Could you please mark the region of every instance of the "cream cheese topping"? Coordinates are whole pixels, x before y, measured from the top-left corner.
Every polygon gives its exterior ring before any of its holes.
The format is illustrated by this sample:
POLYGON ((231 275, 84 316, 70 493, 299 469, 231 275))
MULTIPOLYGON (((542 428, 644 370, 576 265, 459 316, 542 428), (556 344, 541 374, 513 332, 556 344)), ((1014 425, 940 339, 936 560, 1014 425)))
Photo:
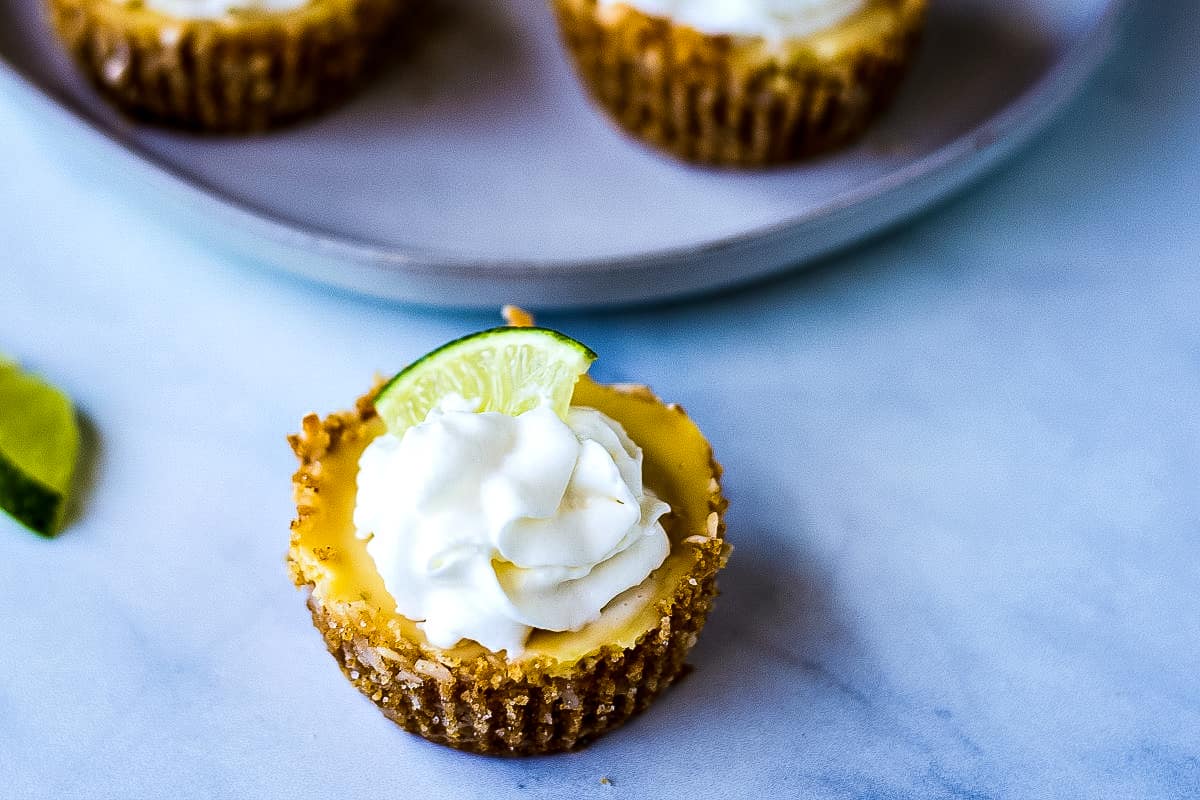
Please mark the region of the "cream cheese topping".
POLYGON ((726 34, 764 37, 770 40, 804 37, 835 26, 863 8, 867 0, 597 0, 602 8, 624 5, 652 15, 665 17, 708 34, 726 34))
POLYGON ((565 421, 544 406, 514 417, 494 412, 477 413, 459 397, 443 404, 399 437, 387 433, 370 442, 360 458, 354 524, 401 615, 418 622, 430 644, 446 649, 468 638, 511 659, 521 655, 532 630, 573 631, 595 621, 612 598, 645 580, 667 557, 670 542, 659 519, 671 509, 642 485, 642 452, 618 423, 592 408, 572 407, 565 421))
POLYGON ((142 0, 145 7, 163 14, 180 19, 218 19, 236 11, 275 12, 283 12, 297 9, 307 4, 310 0, 142 0))

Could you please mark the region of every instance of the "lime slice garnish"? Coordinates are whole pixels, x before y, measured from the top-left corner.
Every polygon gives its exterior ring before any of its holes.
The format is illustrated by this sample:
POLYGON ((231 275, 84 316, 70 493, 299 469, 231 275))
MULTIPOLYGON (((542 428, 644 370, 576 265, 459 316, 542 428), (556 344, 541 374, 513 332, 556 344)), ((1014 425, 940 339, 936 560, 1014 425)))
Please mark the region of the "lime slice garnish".
POLYGON ((501 327, 480 332, 451 342, 427 354, 392 378, 376 395, 375 406, 391 433, 397 435, 424 420, 430 411, 448 397, 456 396, 468 401, 476 411, 496 411, 514 416, 545 404, 565 418, 578 377, 585 373, 596 356, 589 348, 565 335, 549 329, 533 327, 501 327))
POLYGON ((68 398, 57 389, 22 371, 14 364, 0 358, 0 508, 34 532, 48 536, 57 532, 62 524, 79 447, 79 433, 73 408, 68 398))

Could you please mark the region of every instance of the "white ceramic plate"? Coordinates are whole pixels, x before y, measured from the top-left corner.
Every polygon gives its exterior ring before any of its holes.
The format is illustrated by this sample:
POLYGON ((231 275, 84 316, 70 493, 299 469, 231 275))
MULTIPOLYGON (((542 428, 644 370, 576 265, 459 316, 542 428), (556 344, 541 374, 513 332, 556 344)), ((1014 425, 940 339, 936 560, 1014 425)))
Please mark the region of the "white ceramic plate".
POLYGON ((534 307, 567 307, 641 301, 709 290, 803 264, 912 215, 961 186, 1022 144, 1070 99, 1105 55, 1125 3, 1120 0, 933 0, 924 49, 892 112, 858 146, 822 160, 767 172, 735 173, 684 166, 625 138, 589 104, 561 51, 546 0, 444 0, 420 52, 399 59, 354 101, 319 120, 276 134, 247 138, 201 138, 128 122, 110 110, 79 78, 51 39, 35 0, 0 0, 0 75, 42 99, 47 115, 75 128, 89 155, 99 147, 128 162, 128 174, 194 227, 269 266, 383 298, 450 306, 492 306, 513 300, 534 307))

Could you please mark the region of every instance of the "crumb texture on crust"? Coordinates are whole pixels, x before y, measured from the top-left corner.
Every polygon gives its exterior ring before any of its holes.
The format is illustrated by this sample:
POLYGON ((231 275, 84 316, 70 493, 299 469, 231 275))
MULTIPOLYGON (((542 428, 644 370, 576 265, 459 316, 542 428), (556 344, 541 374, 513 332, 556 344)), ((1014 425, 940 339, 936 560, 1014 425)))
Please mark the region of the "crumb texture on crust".
MULTIPOLYGON (((432 741, 472 752, 505 755, 545 753, 575 749, 640 712, 680 675, 716 595, 716 575, 728 556, 722 517, 726 504, 719 485, 720 468, 709 454, 708 483, 701 487, 705 512, 698 530, 688 529, 672 545, 692 554, 680 581, 655 605, 656 620, 628 646, 604 645, 567 664, 544 655, 513 662, 476 646, 439 651, 412 638, 411 624, 367 598, 346 601, 321 590, 328 569, 340 556, 331 549, 308 546, 305 535, 323 522, 322 488, 330 477, 322 465, 329 456, 370 436, 374 410, 369 396, 360 400, 356 410, 320 418, 312 414, 304 419, 302 432, 288 438, 301 464, 293 479, 297 506, 288 559, 294 582, 307 591, 312 620, 347 678, 397 724, 432 741)), ((607 389, 587 381, 586 393, 609 391, 657 408, 656 413, 684 414, 677 406, 665 406, 643 387, 607 389)))
POLYGON ((236 133, 260 131, 301 118, 341 101, 350 94, 377 59, 381 45, 395 29, 408 0, 315 0, 302 8, 285 12, 250 13, 209 20, 176 19, 145 8, 139 4, 104 0, 45 0, 50 21, 63 44, 100 92, 132 116, 204 132, 236 133))
POLYGON ((565 44, 581 78, 597 102, 628 132, 681 158, 706 164, 749 167, 785 162, 819 154, 844 145, 859 137, 891 102, 914 54, 924 25, 926 0, 873 0, 852 25, 775 47, 756 38, 708 35, 623 5, 602 7, 594 0, 552 0, 565 44))

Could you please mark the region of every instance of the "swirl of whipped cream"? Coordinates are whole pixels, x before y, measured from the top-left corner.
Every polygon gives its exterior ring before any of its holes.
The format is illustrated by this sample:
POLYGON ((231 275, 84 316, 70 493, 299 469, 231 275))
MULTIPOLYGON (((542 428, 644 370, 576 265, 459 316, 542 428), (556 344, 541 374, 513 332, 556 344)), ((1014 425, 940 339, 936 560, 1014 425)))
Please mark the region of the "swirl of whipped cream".
POLYGON ((281 12, 297 9, 307 4, 310 0, 144 0, 143 5, 147 8, 178 19, 217 19, 225 16, 234 11, 281 12))
POLYGON ((604 606, 618 594, 642 582, 667 556, 670 544, 659 518, 671 509, 642 485, 642 453, 618 423, 592 408, 572 407, 565 422, 546 406, 514 417, 494 412, 475 413, 459 398, 445 402, 400 437, 385 433, 371 442, 360 457, 354 523, 401 615, 418 622, 430 644, 446 649, 467 638, 512 659, 521 655, 531 630, 569 631, 598 619, 604 606))
POLYGON ((726 34, 764 37, 773 40, 803 37, 833 27, 863 8, 867 0, 598 0, 601 7, 627 6, 655 16, 665 17, 708 34, 726 34))

